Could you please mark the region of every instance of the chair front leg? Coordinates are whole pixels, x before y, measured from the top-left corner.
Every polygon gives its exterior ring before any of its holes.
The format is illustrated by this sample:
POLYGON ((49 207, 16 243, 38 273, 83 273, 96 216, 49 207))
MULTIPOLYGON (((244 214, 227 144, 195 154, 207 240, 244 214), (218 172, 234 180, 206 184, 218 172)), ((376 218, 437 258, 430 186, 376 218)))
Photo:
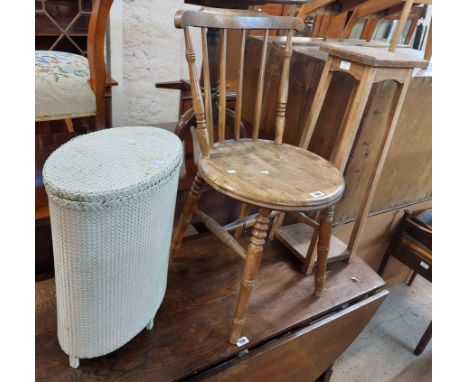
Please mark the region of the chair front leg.
POLYGON ((170 253, 170 259, 172 259, 175 252, 179 249, 184 235, 187 228, 191 221, 193 214, 193 210, 197 205, 201 195, 203 186, 205 183, 199 174, 197 174, 192 185, 188 198, 185 204, 182 212, 180 216, 175 230, 173 236, 170 253))
POLYGON ((315 290, 314 292, 315 296, 321 296, 322 294, 326 278, 326 271, 327 261, 330 245, 335 206, 332 206, 320 212, 319 236, 317 246, 317 261, 315 271, 315 290))
POLYGON ((256 275, 261 259, 263 251, 263 247, 269 226, 269 220, 270 210, 263 208, 261 208, 256 218, 247 252, 241 284, 236 306, 231 335, 229 343, 236 344, 241 334, 245 321, 245 317, 249 299, 255 283, 256 275))

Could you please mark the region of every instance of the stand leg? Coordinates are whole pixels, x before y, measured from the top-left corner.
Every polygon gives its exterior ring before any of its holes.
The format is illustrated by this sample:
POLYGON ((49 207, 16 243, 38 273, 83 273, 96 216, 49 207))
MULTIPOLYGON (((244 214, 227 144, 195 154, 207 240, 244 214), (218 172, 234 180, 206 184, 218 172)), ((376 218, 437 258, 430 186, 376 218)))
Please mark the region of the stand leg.
POLYGON ((333 74, 330 70, 332 59, 328 58, 326 62, 324 67, 322 73, 313 101, 312 105, 309 111, 301 136, 300 141, 298 146, 307 150, 315 128, 319 115, 320 111, 322 108, 324 100, 332 78, 333 74))
POLYGON ((340 135, 337 146, 333 151, 330 161, 342 172, 344 172, 350 153, 352 149, 359 126, 372 88, 376 73, 375 68, 366 68, 362 75, 358 84, 353 87, 352 94, 346 109, 343 121, 340 128, 340 135))
POLYGON ((357 218, 352 231, 347 250, 349 254, 349 260, 354 255, 357 249, 365 224, 378 183, 392 140, 402 106, 404 100, 410 83, 412 70, 410 68, 406 74, 406 79, 402 84, 398 84, 399 88, 394 96, 388 122, 385 129, 374 166, 372 169, 369 180, 357 218))
POLYGON ((422 353, 432 337, 432 320, 431 322, 424 333, 416 347, 414 351, 414 355, 418 356, 422 353))
POLYGON ((392 252, 395 245, 394 244, 394 240, 392 240, 388 247, 386 252, 383 257, 378 270, 378 273, 381 277, 387 264, 392 252))
MULTIPOLYGON (((319 234, 319 230, 315 229, 312 237, 309 246, 303 266, 303 272, 307 275, 313 274, 312 273, 312 272, 315 262, 317 255, 317 243, 319 234)), ((313 218, 316 222, 319 218, 320 214, 321 213, 317 212, 313 214, 313 218)))
POLYGON ((239 294, 237 301, 230 340, 230 344, 236 344, 239 338, 245 322, 245 317, 249 299, 255 283, 256 275, 261 259, 263 251, 263 247, 269 226, 269 220, 270 210, 263 208, 261 208, 256 218, 255 224, 252 230, 252 234, 248 248, 239 294))
POLYGON ((274 220, 270 231, 269 238, 271 241, 274 237, 276 232, 282 225, 286 214, 283 212, 281 212, 274 220))
POLYGON ((185 232, 192 219, 193 210, 197 205, 201 195, 203 184, 204 186, 204 181, 198 173, 192 185, 189 195, 188 199, 185 204, 173 236, 171 247, 170 255, 170 259, 172 259, 175 252, 179 249, 185 232))
POLYGON ((321 211, 320 218, 319 237, 318 239, 317 250, 317 264, 315 270, 315 289, 314 296, 320 296, 322 295, 326 277, 326 273, 327 259, 329 251, 332 230, 332 226, 334 214, 334 205, 325 210, 321 211))

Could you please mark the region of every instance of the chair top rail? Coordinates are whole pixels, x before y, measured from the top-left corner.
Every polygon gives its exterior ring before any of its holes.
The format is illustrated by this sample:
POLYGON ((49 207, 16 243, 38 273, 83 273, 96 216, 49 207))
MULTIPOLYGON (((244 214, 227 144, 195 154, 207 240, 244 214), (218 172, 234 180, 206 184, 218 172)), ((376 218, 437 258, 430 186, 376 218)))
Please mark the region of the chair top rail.
POLYGON ((188 27, 202 27, 226 29, 258 29, 267 30, 271 29, 276 30, 295 30, 299 31, 303 29, 304 25, 303 21, 297 17, 281 16, 271 16, 261 12, 244 10, 219 9, 204 7, 197 11, 191 10, 181 10, 177 11, 174 21, 175 27, 181 29, 188 27))

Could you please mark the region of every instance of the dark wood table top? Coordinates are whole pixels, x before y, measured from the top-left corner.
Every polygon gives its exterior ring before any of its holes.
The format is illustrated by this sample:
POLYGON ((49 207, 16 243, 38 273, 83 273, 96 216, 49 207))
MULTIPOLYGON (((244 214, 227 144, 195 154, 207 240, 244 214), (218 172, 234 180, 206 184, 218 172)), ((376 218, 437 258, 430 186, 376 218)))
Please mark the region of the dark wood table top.
MULTIPOLYGON (((128 343, 111 354, 93 359, 81 360, 79 369, 71 369, 68 364, 68 357, 58 345, 54 279, 36 283, 36 381, 175 381, 222 363, 236 356, 242 349, 228 342, 234 306, 237 296, 243 263, 242 259, 211 235, 203 234, 185 240, 170 270, 167 292, 155 320, 155 326, 151 332, 144 330, 128 343)), ((244 333, 251 341, 246 347, 251 347, 287 332, 294 328, 301 328, 337 309, 343 304, 363 298, 367 294, 383 287, 384 282, 370 267, 357 257, 349 264, 337 262, 330 265, 324 294, 321 298, 313 297, 314 276, 303 276, 300 270, 300 264, 281 243, 275 241, 267 243, 247 317, 244 333)), ((246 246, 249 238, 243 237, 241 244, 246 246)))

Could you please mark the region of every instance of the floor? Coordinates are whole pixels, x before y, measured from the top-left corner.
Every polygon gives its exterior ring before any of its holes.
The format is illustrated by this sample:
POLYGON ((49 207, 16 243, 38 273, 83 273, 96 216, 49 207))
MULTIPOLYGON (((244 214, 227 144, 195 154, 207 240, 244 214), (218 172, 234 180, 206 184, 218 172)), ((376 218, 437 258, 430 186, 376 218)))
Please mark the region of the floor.
POLYGON ((355 341, 336 362, 331 382, 426 382, 432 380, 432 342, 429 343, 423 353, 418 357, 413 355, 414 348, 431 320, 432 302, 432 284, 418 275, 410 288, 405 283, 388 288, 390 293, 380 309, 355 341))

